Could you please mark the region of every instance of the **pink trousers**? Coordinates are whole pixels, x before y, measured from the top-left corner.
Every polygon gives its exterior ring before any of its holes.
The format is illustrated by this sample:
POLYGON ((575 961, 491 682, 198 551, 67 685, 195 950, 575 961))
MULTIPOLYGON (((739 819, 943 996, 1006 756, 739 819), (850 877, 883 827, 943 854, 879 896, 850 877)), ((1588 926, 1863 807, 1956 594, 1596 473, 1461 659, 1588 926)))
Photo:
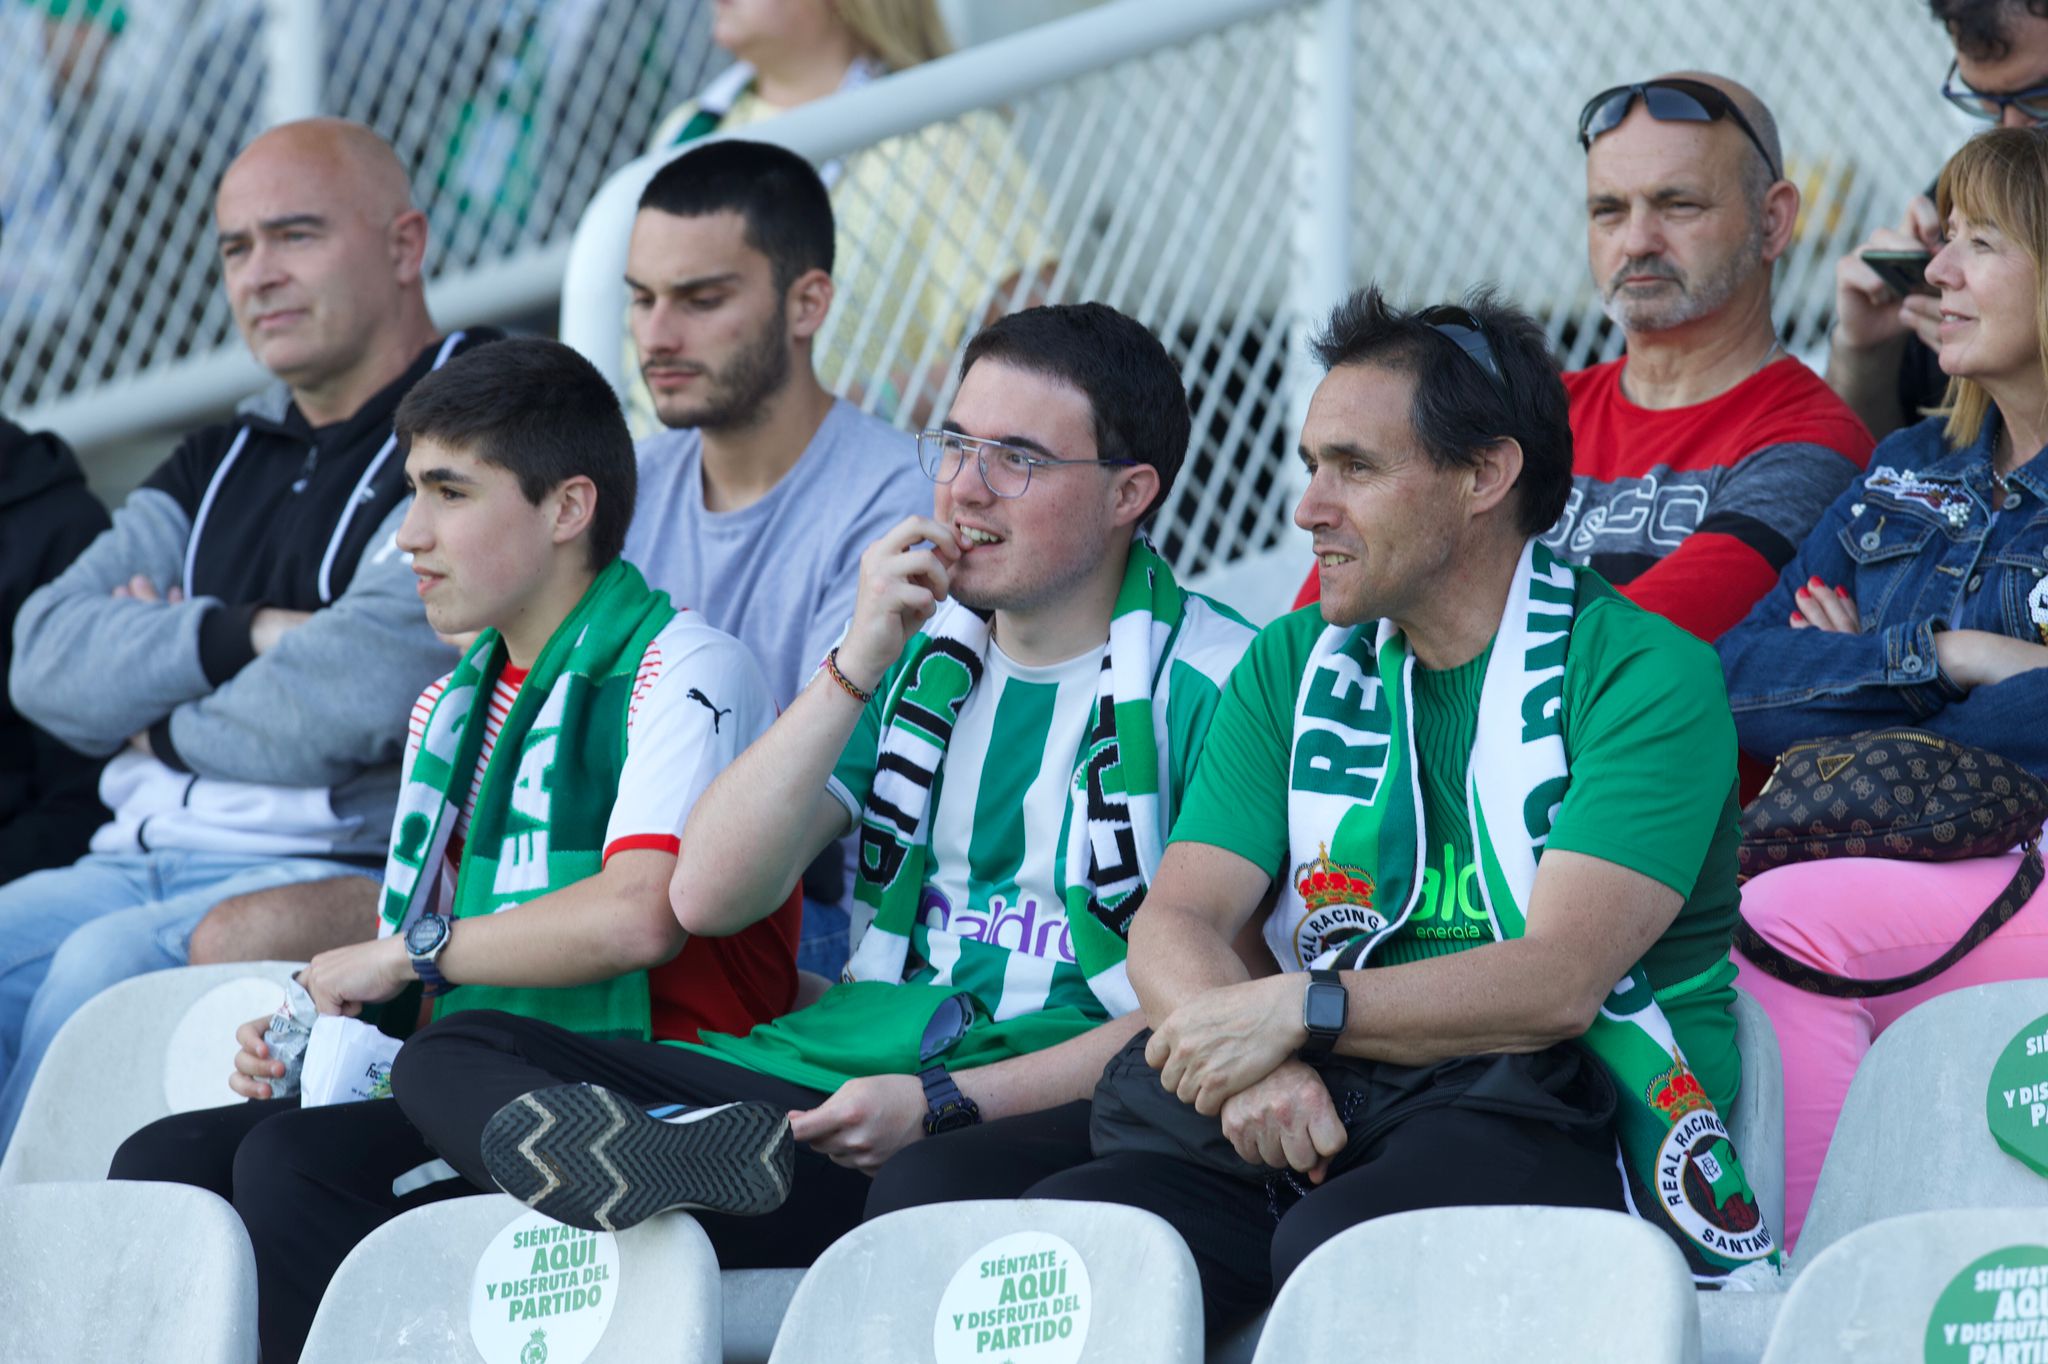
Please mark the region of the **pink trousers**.
MULTIPOLYGON (((1757 876, 1743 886, 1743 914, 1760 934, 1789 955, 1839 975, 1868 979, 1901 975, 1928 963, 1954 943, 2017 870, 2018 854, 1945 863, 1848 858, 1786 866, 1757 876)), ((1786 1100, 1786 1221, 1782 1245, 1795 1245, 1837 1118, 1856 1068, 1878 1034, 1914 1006, 1943 993, 1971 985, 2048 976, 2048 885, 2035 893, 2015 917, 1948 971, 1916 989, 1869 999, 1842 999, 1809 993, 1771 978, 1737 952, 1738 986, 1756 999, 1773 1021, 1784 1059, 1786 1100)))

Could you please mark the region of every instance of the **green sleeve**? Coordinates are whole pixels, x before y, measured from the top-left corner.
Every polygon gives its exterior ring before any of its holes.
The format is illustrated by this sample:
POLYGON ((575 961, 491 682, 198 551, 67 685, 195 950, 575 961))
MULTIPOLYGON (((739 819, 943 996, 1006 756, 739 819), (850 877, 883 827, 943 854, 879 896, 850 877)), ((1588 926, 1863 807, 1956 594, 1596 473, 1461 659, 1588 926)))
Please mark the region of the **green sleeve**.
POLYGON ((1323 626, 1317 606, 1282 617, 1261 631, 1231 673, 1200 746, 1200 757, 1172 830, 1171 841, 1203 843, 1233 852, 1269 872, 1277 872, 1287 858, 1288 763, 1291 751, 1294 705, 1302 672, 1323 626))
POLYGON ((1566 743, 1571 779, 1546 846, 1576 852, 1636 870, 1691 899, 1725 818, 1735 780, 1736 740, 1721 670, 1711 648, 1664 619, 1604 592, 1583 603, 1566 665, 1566 743))

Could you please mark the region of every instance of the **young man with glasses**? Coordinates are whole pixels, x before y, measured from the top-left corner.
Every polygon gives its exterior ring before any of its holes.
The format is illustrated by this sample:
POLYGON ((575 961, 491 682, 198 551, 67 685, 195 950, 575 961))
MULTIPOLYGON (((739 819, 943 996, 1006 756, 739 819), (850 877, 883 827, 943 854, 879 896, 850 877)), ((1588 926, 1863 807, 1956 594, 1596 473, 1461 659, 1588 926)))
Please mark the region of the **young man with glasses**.
POLYGON ((1828 505, 1867 462, 1873 443, 1851 412, 1806 365, 1784 353, 1770 316, 1772 265, 1789 243, 1799 205, 1798 189, 1784 178, 1775 122, 1749 90, 1717 76, 1679 73, 1602 90, 1583 106, 1577 131, 1587 154, 1588 250, 1593 278, 1627 346, 1623 358, 1564 375, 1573 440, 1573 490, 1557 523, 1541 532, 1544 545, 1565 561, 1592 567, 1630 599, 1710 641, 1742 619, 1828 505))
MULTIPOLYGON (((1942 403, 1948 380, 1936 361, 1940 310, 1937 290, 1899 294, 1862 257, 1865 250, 1938 252, 1943 244, 1931 187, 1909 203, 1897 228, 1877 228, 1863 244, 1837 262, 1836 324, 1832 333, 1826 379, 1879 439, 1920 420, 1923 412, 1942 403)), ((1955 53, 1939 93, 1952 104, 1984 123, 2015 127, 2038 126, 2048 121, 2048 0, 1928 0, 1932 17, 1947 28, 1955 53)))
POLYGON ((1212 1329, 1257 1312, 1305 1256, 1347 1227, 1392 1212, 1455 1204, 1544 1204, 1636 1209, 1668 1230, 1701 1273, 1726 1273, 1772 1251, 1720 1118, 1739 1085, 1728 944, 1737 909, 1734 735, 1715 655, 1697 640, 1554 556, 1536 540, 1574 489, 1566 399, 1538 324, 1482 292, 1462 308, 1403 313, 1369 290, 1337 307, 1316 350, 1329 371, 1313 397, 1299 447, 1310 476, 1294 520, 1315 537, 1322 601, 1263 629, 1231 678, 1147 905, 1130 934, 1129 978, 1153 1027, 1110 1063, 1094 1104, 1096 1160, 1039 1182, 1027 1196, 1118 1202, 1153 1211, 1176 1225, 1195 1255, 1212 1329), (1231 945, 1257 929, 1279 974, 1248 972, 1231 945), (1669 1198, 1656 1172, 1682 1167, 1669 1198))
POLYGON ((692 1048, 594 1042, 527 1020, 476 1014, 427 1029, 405 1047, 393 1076, 405 1112, 459 1172, 574 1225, 621 1228, 668 1206, 697 1207, 725 1267, 804 1265, 864 1215, 909 1202, 1015 1194, 1042 1174, 1089 1158, 1087 1102, 1104 1063, 1139 1027, 1123 953, 1222 687, 1253 632, 1235 614, 1183 589, 1138 531, 1169 491, 1191 428, 1179 373, 1162 346, 1137 323, 1098 303, 1033 309, 999 320, 970 342, 948 423, 919 441, 937 492, 932 513, 903 520, 863 554, 854 619, 801 696, 708 792, 688 830, 671 902, 686 930, 718 937, 743 930, 774 907, 815 852, 851 830, 860 838, 857 900, 872 916, 840 983, 814 1005, 741 1036, 708 1036, 692 1048), (893 1156, 907 1175, 869 1181, 893 1156))

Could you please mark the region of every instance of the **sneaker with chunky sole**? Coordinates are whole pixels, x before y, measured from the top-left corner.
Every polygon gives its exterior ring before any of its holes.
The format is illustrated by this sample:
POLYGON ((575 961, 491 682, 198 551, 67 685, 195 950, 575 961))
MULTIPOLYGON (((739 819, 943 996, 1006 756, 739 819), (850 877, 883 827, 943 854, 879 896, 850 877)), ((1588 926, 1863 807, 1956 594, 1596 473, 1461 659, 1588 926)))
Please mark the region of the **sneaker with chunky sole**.
POLYGON ((651 1113, 603 1087, 579 1084, 538 1089, 506 1104, 492 1116, 483 1134, 482 1154, 490 1174, 505 1192, 558 1221, 584 1229, 619 1231, 672 1207, 754 1216, 774 1210, 787 1198, 793 1176, 794 1147, 786 1113, 768 1104, 747 1102, 692 1109, 669 1107, 651 1113))

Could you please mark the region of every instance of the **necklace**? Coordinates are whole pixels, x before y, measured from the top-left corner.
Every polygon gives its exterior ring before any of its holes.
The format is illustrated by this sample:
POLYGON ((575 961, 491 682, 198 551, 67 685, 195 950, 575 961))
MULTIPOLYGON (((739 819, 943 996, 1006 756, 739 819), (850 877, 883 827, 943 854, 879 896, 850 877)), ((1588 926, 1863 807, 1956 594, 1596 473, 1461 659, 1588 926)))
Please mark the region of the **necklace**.
POLYGON ((1771 345, 1766 351, 1760 361, 1750 373, 1754 375, 1768 366, 1774 356, 1784 352, 1784 347, 1781 341, 1774 337, 1771 345))

